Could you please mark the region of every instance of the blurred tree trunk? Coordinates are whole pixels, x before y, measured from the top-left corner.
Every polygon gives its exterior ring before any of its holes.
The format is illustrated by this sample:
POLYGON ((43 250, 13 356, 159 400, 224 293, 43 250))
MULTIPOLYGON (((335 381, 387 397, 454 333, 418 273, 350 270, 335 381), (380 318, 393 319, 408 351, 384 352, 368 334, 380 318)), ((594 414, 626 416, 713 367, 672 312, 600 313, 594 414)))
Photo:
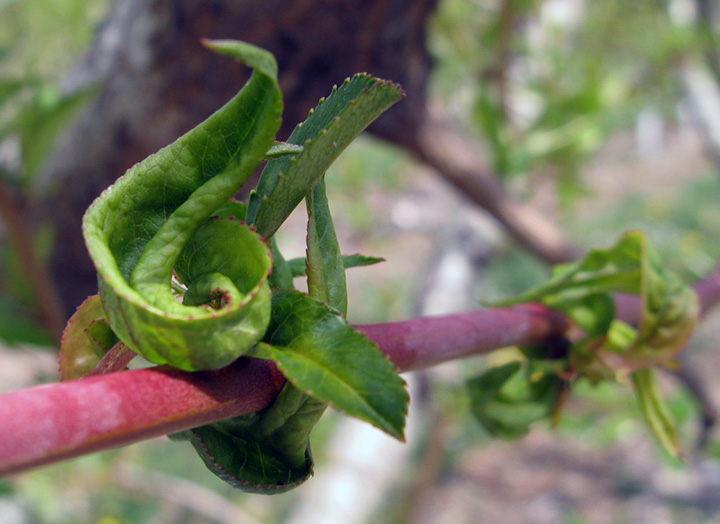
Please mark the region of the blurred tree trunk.
POLYGON ((95 273, 85 251, 81 235, 81 215, 94 198, 129 167, 170 142, 206 118, 237 92, 249 72, 230 59, 211 53, 199 43, 204 38, 231 38, 249 41, 273 52, 278 59, 281 85, 287 103, 280 138, 285 138, 331 88, 353 74, 363 71, 401 83, 408 93, 407 99, 393 108, 372 128, 375 133, 391 141, 401 142, 403 133, 419 126, 425 104, 425 88, 431 64, 425 52, 425 24, 437 0, 303 0, 285 1, 219 0, 199 2, 191 0, 117 0, 104 24, 99 29, 92 50, 67 78, 68 90, 99 83, 100 94, 65 133, 48 164, 39 185, 38 206, 56 229, 56 243, 50 267, 68 316, 85 297, 96 292, 95 273))

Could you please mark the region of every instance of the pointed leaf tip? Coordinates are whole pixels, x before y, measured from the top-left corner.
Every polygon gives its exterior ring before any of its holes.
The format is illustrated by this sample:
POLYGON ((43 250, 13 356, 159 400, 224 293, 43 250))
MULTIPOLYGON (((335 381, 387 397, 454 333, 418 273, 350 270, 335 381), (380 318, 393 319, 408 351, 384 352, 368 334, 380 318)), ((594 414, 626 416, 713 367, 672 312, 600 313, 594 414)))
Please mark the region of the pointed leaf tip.
POLYGON ((202 44, 209 49, 217 53, 234 58, 252 68, 255 69, 277 81, 278 71, 278 66, 275 57, 269 52, 257 46, 245 42, 234 40, 223 40, 203 39, 202 44))

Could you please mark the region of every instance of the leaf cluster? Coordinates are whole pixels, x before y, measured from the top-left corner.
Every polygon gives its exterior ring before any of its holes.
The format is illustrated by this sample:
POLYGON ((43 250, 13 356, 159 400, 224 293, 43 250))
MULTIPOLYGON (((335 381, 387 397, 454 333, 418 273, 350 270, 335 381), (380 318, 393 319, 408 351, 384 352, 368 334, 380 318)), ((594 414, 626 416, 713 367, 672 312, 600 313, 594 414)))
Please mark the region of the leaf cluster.
POLYGON ((640 232, 628 232, 612 248, 591 250, 581 261, 557 266, 549 281, 497 306, 528 302, 540 302, 564 313, 575 324, 568 337, 559 347, 527 348, 523 351, 523 359, 492 368, 468 383, 475 416, 485 427, 498 436, 512 438, 526 434, 531 423, 557 414, 568 388, 573 381, 583 378, 593 382, 608 381, 632 383, 638 403, 650 429, 665 449, 674 456, 680 453, 673 423, 659 393, 653 370, 654 366, 671 366, 674 357, 687 341, 695 326, 699 310, 698 301, 694 291, 668 270, 640 232), (615 319, 616 294, 640 297, 641 315, 637 327, 615 319))
POLYGON ((254 68, 249 81, 231 101, 195 129, 131 169, 91 205, 83 220, 83 234, 98 272, 99 296, 89 299, 71 320, 62 348, 61 369, 64 379, 78 378, 99 365, 119 343, 152 362, 191 371, 223 368, 242 356, 273 360, 289 382, 272 405, 263 411, 187 431, 175 437, 190 441, 210 470, 235 487, 252 492, 279 493, 297 486, 313 473, 309 434, 328 404, 374 425, 401 440, 408 399, 403 380, 376 346, 344 321, 347 308, 345 268, 378 262, 377 258, 341 255, 327 201, 323 174, 344 148, 381 113, 404 95, 399 86, 362 74, 347 80, 318 105, 284 143, 275 140, 282 112, 282 97, 277 81, 277 65, 272 55, 247 43, 214 40, 205 44, 254 68), (292 211, 305 198, 309 216, 306 260, 286 262, 272 237, 292 211), (267 162, 246 206, 232 197, 263 161, 267 162), (294 290, 293 277, 307 275, 308 294, 294 290))

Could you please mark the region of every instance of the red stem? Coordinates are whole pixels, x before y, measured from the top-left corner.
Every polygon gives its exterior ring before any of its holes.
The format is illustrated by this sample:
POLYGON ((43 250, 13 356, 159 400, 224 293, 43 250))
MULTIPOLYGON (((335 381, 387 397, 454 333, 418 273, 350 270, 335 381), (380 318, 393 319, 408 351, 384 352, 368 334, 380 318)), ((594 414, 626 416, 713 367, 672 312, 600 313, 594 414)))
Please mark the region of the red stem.
MULTIPOLYGON (((116 447, 256 411, 270 404, 284 383, 284 379, 271 362, 244 358, 224 369, 211 372, 188 373, 165 367, 128 371, 38 387, 0 395, 0 418, 3 422, 3 430, 0 434, 0 476, 84 454, 116 447)), ((562 335, 568 325, 563 316, 538 305, 523 305, 441 317, 420 318, 402 322, 357 326, 378 345, 401 371, 422 369, 446 361, 513 345, 541 344, 562 335)))

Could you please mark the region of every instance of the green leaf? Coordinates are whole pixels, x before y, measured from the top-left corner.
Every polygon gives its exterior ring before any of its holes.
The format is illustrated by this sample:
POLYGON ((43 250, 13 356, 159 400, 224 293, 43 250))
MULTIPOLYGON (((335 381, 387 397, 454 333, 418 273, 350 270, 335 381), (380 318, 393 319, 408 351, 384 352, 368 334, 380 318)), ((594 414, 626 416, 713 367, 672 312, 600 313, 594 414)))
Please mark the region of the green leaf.
POLYGON ((285 260, 277 245, 274 236, 271 240, 271 248, 273 259, 273 272, 270 278, 270 284, 273 289, 281 288, 282 289, 294 289, 293 280, 293 269, 290 263, 285 260))
POLYGON ((232 419, 184 432, 184 436, 188 438, 209 469, 232 486, 246 492, 266 494, 283 493, 300 485, 313 474, 313 462, 309 442, 309 434, 325 408, 324 404, 309 400, 295 388, 286 387, 270 408, 262 412, 232 419))
POLYGON ((324 178, 323 176, 306 197, 308 217, 307 250, 307 270, 308 292, 311 297, 322 301, 340 311, 343 315, 347 315, 347 293, 345 271, 343 260, 331 216, 326 194, 324 178))
POLYGON ((249 81, 235 97, 207 120, 172 144, 132 168, 94 202, 84 217, 83 227, 86 244, 99 273, 100 294, 110 325, 127 346, 154 363, 166 363, 188 371, 223 367, 251 349, 264 332, 270 315, 270 291, 267 279, 271 266, 269 250, 260 238, 245 225, 228 217, 208 220, 236 193, 273 144, 273 138, 279 126, 282 103, 276 77, 277 66, 271 54, 242 42, 216 41, 206 43, 208 47, 241 60, 254 68, 249 81), (192 292, 187 304, 177 304, 170 284, 172 275, 179 258, 182 266, 182 279, 192 292), (209 239, 219 235, 223 241, 209 239))
POLYGON ((515 439, 528 434, 532 423, 549 417, 555 407, 562 385, 562 381, 555 372, 541 369, 531 363, 525 365, 517 360, 506 364, 494 367, 467 382, 471 405, 471 411, 477 421, 495 437, 506 439, 515 439))
POLYGON ((112 346, 117 340, 105 322, 106 315, 101 302, 99 295, 92 295, 77 310, 69 320, 62 336, 59 363, 60 377, 62 381, 76 379, 81 377, 96 367, 102 357, 112 346))
MULTIPOLYGON (((384 258, 378 257, 365 256, 360 254, 355 254, 351 255, 342 255, 343 266, 346 270, 351 268, 368 266, 383 262, 386 260, 384 258)), ((306 258, 293 258, 286 262, 293 278, 294 277, 306 276, 307 272, 306 268, 307 260, 306 258)))
POLYGON ((352 255, 347 255, 343 256, 343 264, 346 269, 357 267, 363 267, 372 265, 386 261, 381 257, 377 257, 367 256, 359 254, 354 254, 352 255))
POLYGON ((627 376, 631 376, 636 396, 648 426, 663 447, 675 457, 679 451, 673 423, 660 395, 651 370, 652 366, 667 365, 682 348, 693 331, 700 310, 695 292, 666 268, 640 232, 631 232, 624 235, 615 246, 606 250, 593 250, 583 259, 575 263, 559 266, 549 281, 503 304, 538 301, 563 312, 585 331, 585 337, 572 343, 569 353, 569 368, 579 376, 585 376, 594 381, 611 380, 624 382, 627 376), (639 296, 642 302, 642 314, 637 328, 615 319, 613 293, 624 293, 639 296))
POLYGON ((398 376, 389 360, 369 340, 346 323, 337 311, 318 301, 298 292, 290 291, 276 291, 273 297, 273 308, 271 324, 259 348, 259 356, 270 356, 290 382, 305 393, 320 401, 328 403, 347 414, 368 422, 397 438, 402 439, 408 399, 403 380, 398 376))
POLYGON ((387 81, 383 81, 366 74, 359 74, 348 80, 339 88, 333 89, 332 94, 318 105, 305 122, 297 126, 286 142, 304 146, 303 152, 295 157, 284 157, 270 161, 263 171, 256 193, 251 194, 248 212, 248 222, 255 225, 259 233, 266 238, 270 238, 325 172, 329 166, 354 138, 384 111, 402 98, 404 94, 400 87, 387 81))
POLYGON ((632 382, 638 403, 647 425, 661 446, 673 457, 678 457, 681 453, 673 419, 666 406, 660 393, 655 374, 651 368, 645 368, 631 373, 632 382))
POLYGON ((575 356, 580 356, 581 360, 574 363, 580 371, 600 378, 607 373, 614 376, 618 373, 630 372, 638 368, 666 363, 682 348, 694 328, 699 310, 697 298, 693 290, 663 266, 659 257, 648 244, 641 232, 629 232, 622 237, 615 246, 606 250, 593 250, 583 259, 575 263, 558 266, 549 281, 512 299, 494 305, 504 305, 537 301, 563 312, 587 333, 587 338, 570 353, 575 356), (642 316, 636 335, 623 348, 602 346, 602 338, 608 334, 614 318, 613 293, 623 293, 640 296, 642 300, 642 316))

